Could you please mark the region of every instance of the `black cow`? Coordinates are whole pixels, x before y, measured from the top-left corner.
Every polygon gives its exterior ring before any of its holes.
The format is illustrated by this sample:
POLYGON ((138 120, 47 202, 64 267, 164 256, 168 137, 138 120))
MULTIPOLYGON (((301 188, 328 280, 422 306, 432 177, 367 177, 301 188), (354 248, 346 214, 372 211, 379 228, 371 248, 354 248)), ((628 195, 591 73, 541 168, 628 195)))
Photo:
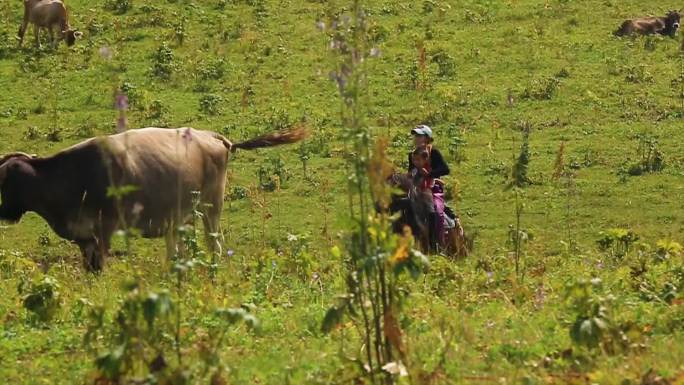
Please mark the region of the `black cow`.
POLYGON ((679 12, 674 10, 669 12, 663 17, 645 17, 624 21, 620 28, 614 32, 614 35, 621 36, 636 34, 645 35, 656 34, 656 33, 667 36, 674 37, 678 30, 680 25, 680 17, 679 12))

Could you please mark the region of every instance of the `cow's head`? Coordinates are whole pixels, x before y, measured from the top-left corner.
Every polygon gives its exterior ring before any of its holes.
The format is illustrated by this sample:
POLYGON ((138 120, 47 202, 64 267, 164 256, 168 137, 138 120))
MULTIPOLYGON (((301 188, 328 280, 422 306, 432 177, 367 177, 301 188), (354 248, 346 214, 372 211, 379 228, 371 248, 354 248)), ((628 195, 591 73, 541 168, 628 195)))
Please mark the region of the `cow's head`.
POLYGON ((34 169, 27 161, 34 156, 23 153, 13 153, 0 157, 0 220, 12 222, 17 222, 23 215, 28 210, 25 203, 25 189, 29 187, 36 174, 34 169))
POLYGON ((680 11, 674 10, 668 12, 666 16, 666 26, 668 30, 669 28, 670 34, 674 36, 678 30, 680 26, 680 16, 679 12, 680 11))
POLYGON ((62 33, 66 43, 68 46, 72 46, 75 44, 76 40, 81 38, 84 34, 80 31, 68 29, 70 30, 62 31, 62 33))

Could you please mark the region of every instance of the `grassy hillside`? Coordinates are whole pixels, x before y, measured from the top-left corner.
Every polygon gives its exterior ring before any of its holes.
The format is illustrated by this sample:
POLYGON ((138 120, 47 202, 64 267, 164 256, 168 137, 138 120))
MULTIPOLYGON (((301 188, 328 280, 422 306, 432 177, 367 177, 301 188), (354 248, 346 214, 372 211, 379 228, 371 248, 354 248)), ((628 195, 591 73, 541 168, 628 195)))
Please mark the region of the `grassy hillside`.
MULTIPOLYGON (((409 129, 420 122, 431 125, 452 169, 449 184, 452 206, 460 213, 467 231, 477 234, 473 255, 461 263, 431 256, 431 269, 412 289, 402 322, 409 348, 409 366, 414 373, 431 373, 436 383, 509 382, 539 383, 589 379, 596 383, 639 383, 648 370, 671 379, 684 374, 684 254, 657 241, 684 242, 683 67, 679 37, 614 38, 612 33, 626 17, 664 13, 676 5, 662 1, 366 1, 371 44, 380 54, 365 65, 369 76, 368 119, 374 133, 390 136, 389 154, 403 168, 410 142, 409 129), (597 277, 604 283, 589 296, 607 307, 612 321, 630 337, 624 352, 590 350, 574 345, 568 332, 579 314, 566 297, 566 285, 597 277), (515 280, 508 226, 516 223, 516 194, 507 187, 525 130, 529 130, 529 178, 532 182, 517 199, 524 206, 519 223, 532 237, 525 245, 527 280, 515 280), (640 237, 623 256, 617 245, 601 251, 596 242, 611 228, 630 230, 640 237), (665 166, 653 172, 640 171, 644 153, 652 153, 665 166), (554 179, 561 145, 564 175, 554 179)), ((191 127, 214 130, 236 141, 302 122, 314 130, 312 138, 303 145, 239 153, 232 160, 223 225, 232 256, 221 261, 215 283, 201 269, 185 284, 183 334, 188 360, 200 366, 198 355, 213 326, 212 308, 250 303, 262 325, 258 333, 232 326, 220 356, 229 369, 229 383, 348 383, 355 376, 356 336, 351 324, 327 337, 319 331, 325 311, 344 287, 344 263, 329 251, 350 228, 339 97, 329 74, 334 64, 329 35, 316 27, 348 5, 341 1, 232 0, 132 2, 129 10, 118 9, 126 0, 68 1, 72 25, 85 35, 73 48, 35 48, 31 29, 20 50, 14 37, 23 14, 20 0, 0 4, 0 154, 20 150, 46 156, 90 136, 115 132, 117 112, 113 107, 115 89, 122 88, 129 96, 128 127, 191 127), (279 173, 286 180, 278 191, 260 191, 260 180, 279 173)), ((0 227, 0 325, 0 383, 90 383, 96 354, 83 345, 89 307, 103 306, 108 322, 126 293, 122 286, 136 276, 144 289, 173 288, 174 281, 163 255, 163 240, 134 240, 128 254, 120 238, 115 246, 124 256, 111 259, 101 277, 84 273, 78 249, 57 237, 42 219, 30 213, 17 225, 0 227), (60 284, 61 302, 53 322, 37 327, 23 307, 19 284, 45 272, 60 284)), ((200 373, 193 383, 208 382, 200 373)))

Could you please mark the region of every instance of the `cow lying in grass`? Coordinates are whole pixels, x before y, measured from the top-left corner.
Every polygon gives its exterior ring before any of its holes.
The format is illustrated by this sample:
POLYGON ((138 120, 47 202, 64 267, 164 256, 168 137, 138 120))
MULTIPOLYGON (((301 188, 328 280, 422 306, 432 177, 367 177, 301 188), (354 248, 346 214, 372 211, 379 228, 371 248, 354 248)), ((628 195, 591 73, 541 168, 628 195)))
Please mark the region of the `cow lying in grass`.
MULTIPOLYGON (((114 135, 90 139, 45 158, 37 157, 22 153, 13 153, 0 158, 0 220, 18 222, 26 212, 33 211, 43 218, 58 235, 77 244, 82 252, 88 271, 100 271, 110 248, 110 239, 116 230, 131 226, 139 229, 143 237, 152 238, 166 236, 167 256, 173 256, 177 244, 176 231, 193 214, 193 191, 200 191, 200 203, 207 208, 203 217, 206 234, 220 233, 219 221, 223 203, 226 172, 230 153, 238 149, 252 149, 296 142, 305 137, 305 129, 296 129, 262 136, 242 143, 234 144, 217 133, 186 128, 178 129, 145 128, 114 135)), ((207 239, 211 248, 217 247, 217 239, 207 239)))
POLYGON ((680 16, 678 11, 669 11, 665 17, 645 17, 624 21, 620 28, 613 33, 617 36, 623 36, 637 34, 644 35, 659 34, 667 36, 674 37, 678 30, 680 25, 680 16))
POLYGON ((72 46, 78 38, 82 36, 82 32, 72 30, 69 24, 67 9, 61 0, 24 0, 24 17, 18 33, 19 41, 19 45, 22 45, 24 36, 30 22, 34 27, 34 33, 36 46, 40 46, 39 34, 42 27, 48 30, 52 46, 56 47, 61 40, 64 40, 68 46, 72 46), (54 32, 54 28, 57 28, 59 38, 55 39, 54 32))

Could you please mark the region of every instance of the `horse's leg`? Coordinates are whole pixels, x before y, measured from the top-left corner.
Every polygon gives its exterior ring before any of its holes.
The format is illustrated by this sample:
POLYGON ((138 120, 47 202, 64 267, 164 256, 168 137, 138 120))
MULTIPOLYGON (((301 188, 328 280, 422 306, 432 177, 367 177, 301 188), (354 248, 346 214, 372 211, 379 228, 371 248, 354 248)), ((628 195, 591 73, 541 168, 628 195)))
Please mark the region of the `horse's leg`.
POLYGON ((445 220, 445 205, 444 198, 442 193, 434 193, 433 196, 433 200, 435 212, 435 224, 434 231, 435 229, 437 239, 440 244, 444 244, 446 240, 445 237, 445 228, 444 224, 445 220))

